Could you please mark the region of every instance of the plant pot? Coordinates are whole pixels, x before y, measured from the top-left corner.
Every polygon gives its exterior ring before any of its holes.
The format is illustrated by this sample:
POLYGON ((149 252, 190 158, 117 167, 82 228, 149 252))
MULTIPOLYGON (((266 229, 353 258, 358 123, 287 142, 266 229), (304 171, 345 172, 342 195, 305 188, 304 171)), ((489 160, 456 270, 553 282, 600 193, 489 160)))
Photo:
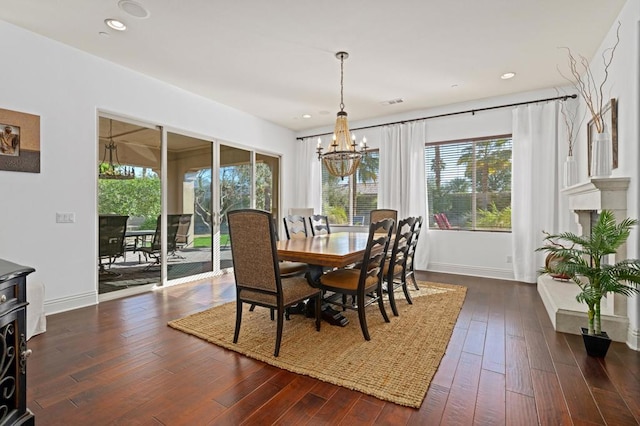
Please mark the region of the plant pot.
POLYGON ((571 279, 569 275, 562 273, 558 272, 557 269, 559 263, 566 260, 560 256, 553 253, 549 253, 545 259, 545 267, 549 274, 553 279, 563 281, 567 281, 571 279))
POLYGON ((590 335, 587 328, 581 327, 582 335, 584 343, 585 348, 589 356, 598 357, 605 357, 606 354, 611 343, 611 340, 608 336, 606 332, 603 332, 599 335, 590 335))

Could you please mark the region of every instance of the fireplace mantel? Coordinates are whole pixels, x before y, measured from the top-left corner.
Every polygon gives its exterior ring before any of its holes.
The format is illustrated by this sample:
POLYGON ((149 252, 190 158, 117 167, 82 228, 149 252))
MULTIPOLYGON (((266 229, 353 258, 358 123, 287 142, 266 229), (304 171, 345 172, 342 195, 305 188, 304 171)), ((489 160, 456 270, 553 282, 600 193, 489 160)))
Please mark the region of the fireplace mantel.
POLYGON ((615 178, 591 178, 589 182, 578 184, 564 189, 562 192, 568 196, 569 204, 569 209, 573 211, 600 211, 605 210, 624 211, 626 218, 627 202, 627 190, 631 179, 627 177, 617 177, 615 178))

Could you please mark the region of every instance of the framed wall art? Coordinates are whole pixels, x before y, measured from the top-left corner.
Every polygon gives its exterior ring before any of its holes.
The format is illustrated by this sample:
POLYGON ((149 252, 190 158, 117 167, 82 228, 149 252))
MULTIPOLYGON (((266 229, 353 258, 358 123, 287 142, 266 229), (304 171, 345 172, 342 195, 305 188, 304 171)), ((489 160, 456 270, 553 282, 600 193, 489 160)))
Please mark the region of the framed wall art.
MULTIPOLYGON (((617 102, 615 98, 613 98, 603 107, 603 118, 606 132, 608 132, 611 138, 612 154, 611 152, 612 165, 612 169, 618 168, 618 146, 617 123, 617 102)), ((595 140, 597 132, 593 119, 588 122, 587 127, 588 151, 588 176, 592 176, 591 168, 592 152, 592 142, 595 140)))
POLYGON ((0 109, 0 170, 24 172, 36 173, 40 173, 40 117, 36 115, 15 111, 0 109))

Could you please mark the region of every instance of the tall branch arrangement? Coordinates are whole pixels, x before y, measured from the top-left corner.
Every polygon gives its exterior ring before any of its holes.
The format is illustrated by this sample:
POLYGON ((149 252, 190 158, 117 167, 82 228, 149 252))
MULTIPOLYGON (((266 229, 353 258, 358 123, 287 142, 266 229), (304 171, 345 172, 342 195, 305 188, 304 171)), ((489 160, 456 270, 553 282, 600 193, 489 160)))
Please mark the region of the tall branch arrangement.
MULTIPOLYGON (((578 108, 568 108, 569 99, 565 101, 560 103, 560 112, 564 122, 568 145, 568 156, 573 156, 573 149, 577 136, 586 116, 586 112, 582 114, 582 116, 577 123, 578 115, 578 108)), ((561 92, 557 89, 556 89, 559 97, 561 92)))
POLYGON ((619 21, 616 33, 616 41, 613 46, 608 48, 603 51, 601 56, 603 61, 604 71, 602 81, 598 84, 595 79, 590 66, 588 59, 580 54, 576 55, 567 47, 560 47, 567 51, 569 68, 572 77, 567 77, 559 70, 560 74, 574 86, 582 96, 591 115, 597 132, 600 133, 604 132, 604 121, 602 115, 603 108, 605 104, 604 88, 609 76, 609 69, 613 60, 615 51, 620 41, 619 33, 621 24, 619 21))

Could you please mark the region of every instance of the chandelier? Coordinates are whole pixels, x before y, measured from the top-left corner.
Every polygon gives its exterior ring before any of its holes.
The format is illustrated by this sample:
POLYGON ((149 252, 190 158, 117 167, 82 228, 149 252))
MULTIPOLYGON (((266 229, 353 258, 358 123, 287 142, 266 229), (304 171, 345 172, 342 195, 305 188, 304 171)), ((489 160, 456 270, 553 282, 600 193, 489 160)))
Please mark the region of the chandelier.
POLYGON ((347 52, 338 52, 335 56, 340 60, 341 68, 340 91, 340 110, 337 114, 337 117, 332 142, 328 148, 328 152, 323 154, 322 141, 319 137, 316 151, 318 155, 318 160, 322 160, 329 173, 334 176, 338 176, 342 179, 355 173, 367 148, 365 137, 360 144, 360 151, 356 150, 357 145, 355 135, 351 134, 349 130, 347 118, 347 113, 344 109, 343 92, 343 64, 345 59, 349 56, 347 52))
POLYGON ((117 153, 117 146, 114 141, 112 135, 112 119, 109 119, 109 142, 105 144, 103 158, 102 162, 99 165, 99 179, 135 179, 134 167, 128 168, 124 166, 120 165, 117 153))

